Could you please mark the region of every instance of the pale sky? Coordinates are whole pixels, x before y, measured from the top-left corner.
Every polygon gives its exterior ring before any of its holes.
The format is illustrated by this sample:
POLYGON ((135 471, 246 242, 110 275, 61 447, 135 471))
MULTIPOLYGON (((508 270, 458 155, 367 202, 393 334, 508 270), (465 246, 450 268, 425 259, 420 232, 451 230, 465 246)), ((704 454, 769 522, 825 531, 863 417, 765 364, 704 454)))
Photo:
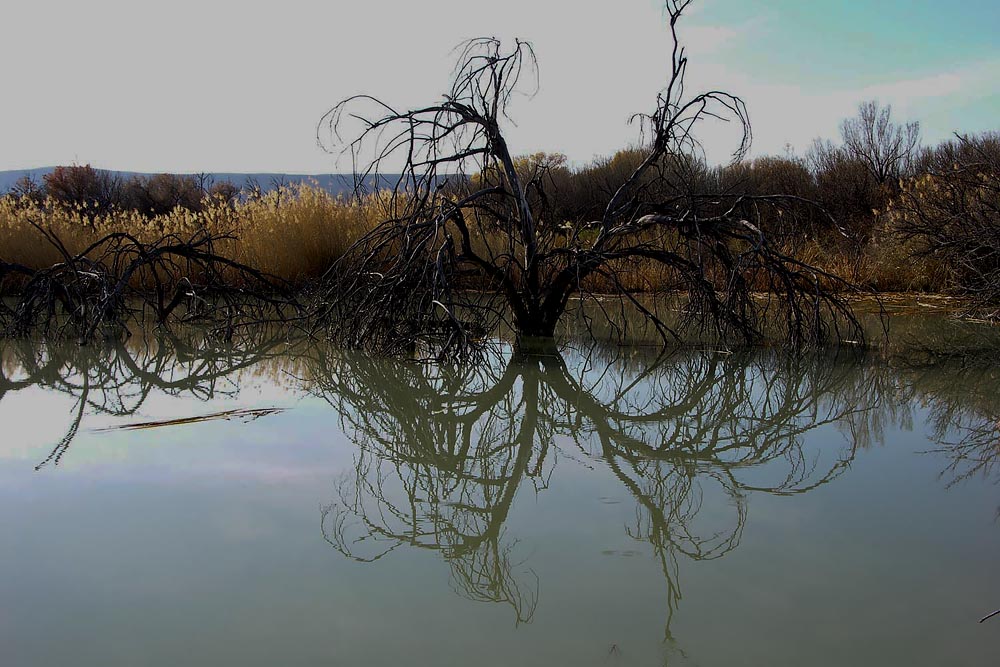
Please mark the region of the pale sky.
MULTIPOLYGON (((649 110, 665 79, 669 44, 660 1, 622 0, 601 3, 564 0, 377 0, 344 2, 180 0, 168 3, 137 0, 35 0, 4 5, 4 37, 0 42, 4 90, 0 128, 0 170, 77 163, 133 171, 266 171, 326 173, 350 169, 316 146, 315 125, 326 110, 344 96, 367 91, 403 107, 431 103, 446 89, 454 45, 472 36, 520 37, 534 43, 540 65, 540 90, 534 98, 515 99, 509 141, 516 152, 559 151, 579 163, 636 141, 636 129, 626 123, 631 113, 649 110)), ((755 134, 754 153, 782 153, 787 143, 802 152, 815 136, 835 137, 839 121, 869 97, 893 104, 900 120, 920 120, 928 143, 961 132, 1000 128, 1000 3, 995 0, 880 0, 876 3, 839 0, 697 0, 680 28, 691 58, 690 90, 708 86, 738 94, 747 101, 755 134)), ((728 134, 706 124, 700 136, 715 158, 732 146, 728 134)))

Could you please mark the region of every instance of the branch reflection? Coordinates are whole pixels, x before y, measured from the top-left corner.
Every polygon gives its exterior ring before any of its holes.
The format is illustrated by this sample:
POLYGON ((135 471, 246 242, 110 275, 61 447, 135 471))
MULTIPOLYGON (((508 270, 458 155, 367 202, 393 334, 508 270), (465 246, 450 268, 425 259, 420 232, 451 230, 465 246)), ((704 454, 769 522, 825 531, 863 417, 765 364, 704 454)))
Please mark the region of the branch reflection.
POLYGON ((72 443, 86 415, 99 414, 121 417, 135 415, 154 391, 171 397, 184 395, 203 401, 234 396, 238 391, 238 373, 265 360, 281 355, 286 349, 286 338, 262 328, 252 336, 243 337, 236 342, 221 343, 192 328, 183 338, 164 332, 149 333, 107 346, 80 346, 63 343, 45 343, 23 339, 0 339, 0 401, 11 393, 35 387, 71 397, 74 401, 71 418, 63 436, 35 469, 58 464, 72 443))
POLYGON ((1000 357, 993 348, 952 355, 945 358, 932 357, 920 363, 911 362, 904 369, 903 383, 912 400, 921 402, 927 407, 929 430, 936 447, 932 452, 945 456, 949 462, 942 474, 950 487, 973 478, 981 478, 1000 483, 1000 394, 997 390, 1000 364, 1000 357))
POLYGON ((946 457, 944 476, 950 485, 977 476, 1000 481, 1000 361, 992 353, 926 361, 849 356, 789 356, 779 351, 731 353, 685 350, 663 358, 635 349, 567 350, 565 354, 506 354, 500 363, 445 365, 392 362, 305 341, 289 341, 288 331, 261 331, 224 345, 193 330, 180 337, 147 333, 111 347, 57 346, 22 340, 0 340, 0 400, 33 387, 69 396, 75 402, 63 435, 41 459, 37 468, 59 464, 88 415, 131 416, 154 394, 207 400, 235 397, 247 371, 293 382, 292 392, 310 391, 332 404, 343 431, 358 446, 353 468, 337 479, 332 501, 322 512, 322 535, 340 552, 359 561, 373 561, 402 546, 438 552, 449 564, 453 589, 471 600, 507 603, 518 623, 531 621, 540 598, 528 548, 512 531, 517 494, 545 492, 558 462, 606 467, 635 504, 634 517, 624 527, 624 536, 647 543, 662 570, 666 592, 666 638, 682 596, 679 571, 681 561, 718 559, 738 547, 748 515, 748 499, 753 493, 787 496, 808 492, 841 476, 861 449, 881 443, 887 425, 912 428, 914 420, 927 421, 936 452, 946 457), (819 428, 830 436, 806 437, 819 428))
POLYGON ((625 529, 632 538, 649 542, 660 563, 667 587, 666 638, 681 596, 677 558, 704 560, 722 557, 738 546, 747 515, 747 496, 752 492, 786 495, 802 493, 834 480, 851 464, 859 442, 848 431, 839 452, 809 451, 803 434, 822 426, 854 424, 870 428, 872 406, 865 399, 882 394, 868 383, 884 381, 884 375, 860 373, 857 358, 816 359, 773 354, 726 354, 692 351, 661 359, 596 352, 585 356, 513 355, 503 365, 459 367, 395 364, 359 355, 314 360, 322 367, 315 390, 339 411, 344 430, 358 447, 354 470, 338 481, 334 500, 322 513, 323 536, 339 551, 356 560, 372 561, 403 545, 440 551, 451 567, 456 590, 470 598, 511 604, 518 622, 530 621, 538 600, 537 578, 515 554, 518 540, 506 535, 504 526, 517 492, 526 485, 537 492, 547 486, 556 459, 574 456, 605 463, 636 502, 636 521, 625 529), (708 494, 722 494, 732 511, 724 525, 704 525, 700 512, 708 494))

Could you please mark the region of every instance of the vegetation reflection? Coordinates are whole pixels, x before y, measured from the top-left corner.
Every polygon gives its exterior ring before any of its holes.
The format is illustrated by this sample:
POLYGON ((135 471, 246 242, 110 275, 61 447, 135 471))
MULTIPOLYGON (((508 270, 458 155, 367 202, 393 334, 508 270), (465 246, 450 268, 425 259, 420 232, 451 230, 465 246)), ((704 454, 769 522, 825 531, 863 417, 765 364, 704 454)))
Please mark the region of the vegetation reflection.
POLYGON ((392 364, 361 355, 332 358, 316 389, 339 411, 345 431, 358 447, 354 470, 338 480, 334 500, 322 513, 323 536, 339 551, 356 560, 374 561, 403 545, 440 551, 450 565, 456 590, 471 599, 503 602, 513 606, 518 622, 530 621, 538 600, 537 578, 515 554, 518 541, 503 528, 518 490, 526 484, 538 492, 548 485, 557 459, 576 457, 603 461, 637 503, 637 520, 625 529, 631 537, 648 542, 660 563, 667 588, 666 638, 681 596, 677 558, 704 560, 723 557, 738 545, 747 516, 747 497, 752 492, 788 495, 806 492, 837 478, 852 463, 859 441, 849 433, 840 452, 809 452, 803 434, 822 425, 863 424, 871 407, 863 397, 874 395, 855 358, 817 360, 776 354, 721 354, 711 351, 690 351, 656 359, 599 352, 583 356, 513 355, 501 367, 392 364), (708 494, 722 494, 732 509, 726 526, 705 525, 698 515, 708 494))
POLYGON ((974 476, 996 477, 1000 467, 1000 409, 995 357, 968 351, 919 360, 852 354, 811 356, 749 350, 734 353, 689 349, 658 357, 639 348, 564 349, 564 354, 508 353, 495 363, 439 364, 392 361, 302 341, 262 329, 225 345, 193 329, 184 336, 146 334, 108 347, 44 344, 27 340, 0 340, 0 398, 35 387, 71 397, 75 403, 62 436, 40 459, 36 469, 59 465, 88 415, 134 416, 153 393, 206 400, 235 397, 249 372, 286 385, 292 393, 311 392, 332 404, 347 436, 358 446, 353 468, 336 480, 332 501, 322 512, 322 535, 344 555, 371 562, 402 546, 438 551, 450 566, 454 589, 468 599, 509 604, 518 623, 531 621, 539 600, 539 584, 523 545, 507 526, 518 493, 545 492, 559 461, 607 466, 636 504, 635 519, 624 527, 628 537, 648 543, 659 563, 666 589, 666 638, 681 598, 679 561, 719 559, 739 546, 751 494, 793 495, 810 491, 843 475, 860 449, 881 444, 887 426, 911 427, 916 419, 928 421, 935 452, 946 456, 944 479, 949 485, 974 476), (818 427, 840 432, 839 447, 819 447, 807 434, 818 427))
POLYGON ((135 337, 103 346, 83 346, 61 343, 44 343, 27 339, 0 339, 0 402, 9 393, 36 387, 71 397, 75 403, 65 434, 35 469, 58 463, 67 451, 87 414, 102 414, 117 417, 128 417, 136 414, 153 392, 174 397, 184 395, 203 401, 235 395, 238 391, 238 373, 286 351, 286 338, 262 328, 237 342, 222 343, 195 330, 182 337, 163 332, 135 337))

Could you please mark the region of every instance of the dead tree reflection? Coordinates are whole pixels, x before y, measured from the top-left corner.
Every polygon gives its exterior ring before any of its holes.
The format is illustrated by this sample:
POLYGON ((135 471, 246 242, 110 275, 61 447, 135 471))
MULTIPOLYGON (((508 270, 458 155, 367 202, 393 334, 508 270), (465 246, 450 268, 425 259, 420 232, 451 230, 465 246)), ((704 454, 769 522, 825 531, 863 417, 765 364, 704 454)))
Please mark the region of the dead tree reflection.
POLYGON ((321 513, 324 536, 334 547, 351 558, 370 562, 403 545, 440 551, 451 567, 457 591, 473 599, 504 602, 513 606, 518 623, 530 620, 537 604, 537 578, 515 554, 517 542, 504 531, 515 497, 523 486, 539 491, 547 485, 557 458, 603 461, 636 501, 636 521, 626 528, 629 536, 649 543, 660 562, 667 586, 666 638, 681 595, 677 559, 707 560, 722 557, 739 545, 751 492, 787 495, 802 493, 832 481, 850 465, 858 445, 848 437, 838 452, 811 451, 802 436, 812 429, 857 418, 866 411, 867 379, 856 360, 822 360, 776 354, 684 352, 666 359, 614 358, 599 354, 585 356, 511 356, 502 368, 394 364, 361 356, 318 359, 317 390, 339 410, 345 432, 359 447, 355 469, 338 482, 334 501, 321 513), (706 526, 701 510, 708 494, 722 493, 732 511, 725 525, 706 526))
POLYGON ((402 544, 441 551, 451 565, 453 587, 471 599, 508 602, 514 608, 519 622, 530 620, 537 601, 537 580, 530 571, 519 571, 515 540, 506 539, 504 525, 516 493, 524 481, 544 484, 548 445, 552 435, 551 425, 542 419, 541 410, 553 399, 524 361, 512 359, 500 373, 488 365, 458 367, 394 364, 364 356, 341 357, 323 373, 317 374, 319 390, 339 409, 344 429, 360 447, 354 472, 338 485, 338 500, 323 512, 324 536, 345 555, 360 560, 375 560, 402 544))
POLYGON ((1000 358, 994 348, 951 354, 945 357, 932 356, 921 363, 908 363, 904 369, 903 383, 908 394, 926 406, 932 439, 936 444, 932 452, 947 457, 948 463, 942 473, 949 486, 977 477, 1000 483, 1000 394, 997 389, 1000 358))
POLYGON ((185 395, 204 401, 235 394, 238 390, 238 372, 286 350, 287 337, 276 331, 272 336, 263 327, 254 335, 223 343, 192 328, 182 336, 161 332, 98 346, 79 346, 56 341, 44 342, 21 339, 0 339, 0 401, 10 393, 35 387, 72 397, 74 404, 65 434, 35 469, 58 464, 70 446, 87 414, 100 414, 122 417, 135 414, 154 391, 164 395, 177 396, 185 395))

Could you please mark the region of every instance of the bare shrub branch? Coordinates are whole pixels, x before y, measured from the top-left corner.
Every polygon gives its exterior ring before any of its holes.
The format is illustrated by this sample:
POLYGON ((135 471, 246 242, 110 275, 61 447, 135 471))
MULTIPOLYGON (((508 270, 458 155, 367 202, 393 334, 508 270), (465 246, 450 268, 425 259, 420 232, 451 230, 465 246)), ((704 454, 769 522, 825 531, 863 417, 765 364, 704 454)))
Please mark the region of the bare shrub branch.
POLYGON ((0 334, 11 336, 71 337, 84 344, 99 338, 120 338, 127 335, 130 321, 151 314, 156 323, 165 326, 173 322, 207 322, 216 334, 227 340, 249 324, 287 318, 299 305, 279 280, 215 252, 216 244, 231 237, 199 231, 186 237, 170 233, 152 242, 143 242, 126 231, 104 235, 80 252, 71 253, 54 233, 34 223, 42 239, 57 249, 62 260, 38 270, 0 260, 0 334))
MULTIPOLYGON (((551 337, 571 298, 595 294, 595 281, 634 301, 623 279, 629 266, 661 276, 648 290, 686 294, 684 326, 694 325, 743 342, 760 341, 770 321, 779 321, 782 335, 795 345, 819 343, 832 339, 863 339, 860 325, 840 294, 852 286, 782 252, 769 239, 771 228, 797 224, 802 198, 740 195, 700 188, 703 183, 688 177, 700 151, 696 129, 708 118, 736 122, 744 131, 734 157, 745 156, 751 137, 748 109, 739 97, 717 89, 691 95, 684 89, 688 60, 678 35, 678 24, 690 1, 669 1, 666 5, 673 45, 669 79, 649 112, 636 114, 644 140, 635 163, 609 189, 603 207, 591 220, 569 221, 557 218, 550 193, 558 162, 519 160, 512 154, 503 134, 511 99, 536 72, 534 54, 529 44, 517 40, 508 50, 496 39, 475 39, 461 46, 450 90, 438 103, 403 111, 368 95, 346 99, 324 116, 317 133, 351 157, 359 183, 382 182, 387 168, 402 164, 401 173, 381 196, 385 221, 356 244, 333 267, 324 300, 323 318, 337 339, 387 352, 411 351, 418 341, 431 342, 440 353, 463 353, 500 324, 508 324, 520 338, 551 337)), ((647 307, 642 315, 667 340, 676 335, 674 325, 647 307)))

